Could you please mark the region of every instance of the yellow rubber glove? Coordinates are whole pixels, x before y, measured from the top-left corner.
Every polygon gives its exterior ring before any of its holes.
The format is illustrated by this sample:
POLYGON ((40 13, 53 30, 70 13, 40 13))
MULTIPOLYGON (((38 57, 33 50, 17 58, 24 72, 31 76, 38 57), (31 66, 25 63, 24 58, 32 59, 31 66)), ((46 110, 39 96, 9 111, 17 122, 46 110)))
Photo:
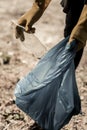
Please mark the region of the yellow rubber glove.
POLYGON ((87 5, 84 5, 83 9, 77 24, 76 25, 72 31, 71 35, 70 36, 69 43, 75 39, 78 41, 78 46, 77 51, 81 49, 82 47, 83 49, 86 44, 87 36, 87 5))
POLYGON ((18 21, 18 24, 24 27, 26 29, 24 30, 18 26, 16 26, 15 32, 16 38, 20 38, 21 41, 24 41, 25 39, 24 35, 24 31, 28 33, 34 33, 35 32, 35 28, 32 28, 32 26, 35 22, 39 21, 38 20, 42 15, 44 11, 47 7, 49 4, 51 0, 35 0, 35 1, 31 9, 28 11, 22 16, 20 18, 18 21))

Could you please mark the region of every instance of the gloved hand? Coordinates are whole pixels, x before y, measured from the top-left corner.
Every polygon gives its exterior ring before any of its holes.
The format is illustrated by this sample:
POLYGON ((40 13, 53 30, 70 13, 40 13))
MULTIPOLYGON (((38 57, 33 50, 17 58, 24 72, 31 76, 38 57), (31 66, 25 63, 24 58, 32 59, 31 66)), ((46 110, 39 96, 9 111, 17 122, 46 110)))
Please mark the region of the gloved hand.
POLYGON ((22 27, 16 26, 15 33, 16 38, 20 38, 21 41, 24 41, 25 39, 24 35, 24 31, 28 33, 34 33, 35 32, 35 28, 32 28, 32 26, 42 15, 44 11, 47 7, 49 4, 51 0, 35 0, 35 1, 31 9, 32 10, 30 10, 23 15, 18 21, 18 24, 24 27, 25 29, 20 28, 22 27))
POLYGON ((70 36, 69 43, 71 43, 75 38, 78 42, 76 43, 78 44, 77 51, 84 47, 86 45, 87 35, 87 5, 84 5, 83 9, 77 24, 76 25, 72 31, 71 35, 70 36))
POLYGON ((16 26, 15 32, 16 38, 20 38, 21 41, 24 41, 25 37, 24 39, 24 31, 27 32, 28 33, 34 33, 35 29, 36 28, 32 28, 33 23, 34 25, 35 20, 33 20, 34 15, 39 11, 39 7, 38 7, 37 3, 34 3, 32 9, 27 12, 21 17, 20 18, 18 21, 18 24, 24 27, 26 29, 24 30, 21 28, 22 27, 16 26))

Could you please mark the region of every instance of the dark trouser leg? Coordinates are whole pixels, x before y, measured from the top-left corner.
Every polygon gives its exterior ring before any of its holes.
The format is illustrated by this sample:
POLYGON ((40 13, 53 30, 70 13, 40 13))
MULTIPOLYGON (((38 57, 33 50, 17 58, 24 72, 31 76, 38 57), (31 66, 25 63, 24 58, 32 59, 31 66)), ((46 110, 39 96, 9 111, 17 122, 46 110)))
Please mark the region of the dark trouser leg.
MULTIPOLYGON (((66 16, 66 25, 64 31, 64 37, 66 37, 70 35, 72 30, 77 22, 79 16, 75 17, 73 15, 71 12, 70 10, 66 16)), ((81 49, 81 50, 77 52, 74 60, 75 68, 76 69, 77 68, 79 64, 83 53, 83 49, 81 49)))
POLYGON ((77 68, 82 57, 83 51, 85 49, 80 49, 82 50, 79 50, 76 54, 74 61, 75 66, 75 70, 77 68))
MULTIPOLYGON (((66 16, 66 20, 65 25, 66 23, 64 31, 64 37, 66 37, 70 35, 72 30, 76 24, 79 18, 81 11, 82 7, 80 7, 76 9, 74 7, 74 10, 72 6, 72 9, 68 12, 66 16), (77 10, 78 10, 78 11, 77 12, 77 10)), ((81 59, 83 53, 83 49, 81 49, 81 50, 77 52, 74 60, 75 66, 75 70, 77 68, 81 59)))

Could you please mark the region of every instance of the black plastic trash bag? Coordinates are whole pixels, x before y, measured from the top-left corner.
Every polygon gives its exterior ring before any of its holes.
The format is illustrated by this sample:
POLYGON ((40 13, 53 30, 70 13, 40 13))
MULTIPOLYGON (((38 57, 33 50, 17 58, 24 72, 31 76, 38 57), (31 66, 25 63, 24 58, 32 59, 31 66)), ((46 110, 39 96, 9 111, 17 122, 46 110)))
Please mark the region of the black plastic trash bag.
POLYGON ((29 73, 29 74, 19 81, 17 85, 15 90, 16 102, 17 106, 26 113, 33 119, 43 128, 47 130, 58 130, 68 123, 72 116, 78 114, 80 111, 81 107, 80 100, 76 83, 75 74, 74 63, 74 59, 76 51, 76 44, 74 40, 71 44, 67 44, 68 40, 68 38, 67 38, 63 40, 49 51, 48 52, 39 62, 33 71, 29 73))

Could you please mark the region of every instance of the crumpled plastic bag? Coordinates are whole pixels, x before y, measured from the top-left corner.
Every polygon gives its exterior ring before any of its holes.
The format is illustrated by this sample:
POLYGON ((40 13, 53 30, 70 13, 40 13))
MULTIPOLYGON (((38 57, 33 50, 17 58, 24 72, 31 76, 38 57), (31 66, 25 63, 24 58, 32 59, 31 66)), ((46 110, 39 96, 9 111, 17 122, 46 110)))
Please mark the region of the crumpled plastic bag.
POLYGON ((64 125, 68 123, 73 115, 79 114, 81 109, 80 97, 79 96, 77 87, 76 82, 75 76, 74 59, 76 52, 76 44, 74 40, 71 44, 67 44, 68 40, 68 38, 65 39, 60 42, 60 43, 55 46, 45 54, 36 66, 31 72, 18 82, 15 90, 16 102, 17 106, 26 113, 33 119, 43 128, 47 130, 57 130, 61 129, 64 125))

